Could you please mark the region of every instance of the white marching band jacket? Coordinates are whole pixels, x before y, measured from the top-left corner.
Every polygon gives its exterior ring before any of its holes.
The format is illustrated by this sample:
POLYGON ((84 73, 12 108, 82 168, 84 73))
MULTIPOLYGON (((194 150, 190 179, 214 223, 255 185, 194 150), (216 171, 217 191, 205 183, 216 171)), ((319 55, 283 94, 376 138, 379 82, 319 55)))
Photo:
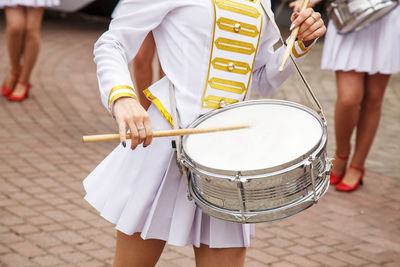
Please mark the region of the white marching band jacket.
MULTIPOLYGON (((259 0, 122 0, 116 17, 112 20, 109 30, 102 35, 95 45, 94 53, 102 102, 111 113, 115 101, 121 97, 136 97, 130 73, 127 65, 135 56, 147 34, 153 32, 161 65, 166 76, 144 91, 147 98, 153 102, 168 122, 172 125, 169 100, 169 81, 175 85, 176 100, 182 126, 185 127, 200 115, 227 104, 247 100, 250 95, 250 89, 255 89, 262 95, 269 95, 292 73, 292 65, 289 61, 282 72, 278 71, 284 50, 284 45, 274 51, 274 46, 279 40, 279 33, 262 8, 259 0)), ((299 64, 313 45, 305 47, 301 41, 296 41, 291 53, 299 64)))

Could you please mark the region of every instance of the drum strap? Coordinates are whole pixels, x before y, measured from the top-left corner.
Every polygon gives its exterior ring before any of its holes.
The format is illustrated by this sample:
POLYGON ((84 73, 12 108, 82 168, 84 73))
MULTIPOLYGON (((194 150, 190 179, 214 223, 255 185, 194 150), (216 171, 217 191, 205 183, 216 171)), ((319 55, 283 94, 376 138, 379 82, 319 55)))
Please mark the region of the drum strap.
MULTIPOLYGON (((180 136, 176 136, 175 140, 176 154, 177 164, 181 172, 185 177, 187 181, 187 196, 190 202, 192 198, 190 191, 190 180, 189 173, 187 167, 183 164, 182 157, 182 140, 180 136)), ((175 94, 175 88, 172 82, 170 80, 169 85, 169 93, 171 109, 171 114, 173 122, 173 128, 175 129, 179 129, 180 122, 179 115, 177 110, 175 94)))
MULTIPOLYGON (((326 119, 321 106, 313 91, 308 83, 305 78, 299 67, 293 58, 290 54, 290 58, 300 79, 306 88, 306 92, 309 92, 307 96, 311 97, 312 101, 312 104, 314 108, 320 116, 323 122, 325 123, 326 119)), ((277 25, 274 18, 274 15, 268 5, 266 1, 267 0, 260 0, 262 6, 270 21, 271 22, 278 33, 281 42, 283 46, 286 46, 286 43, 283 38, 278 26, 277 25)))

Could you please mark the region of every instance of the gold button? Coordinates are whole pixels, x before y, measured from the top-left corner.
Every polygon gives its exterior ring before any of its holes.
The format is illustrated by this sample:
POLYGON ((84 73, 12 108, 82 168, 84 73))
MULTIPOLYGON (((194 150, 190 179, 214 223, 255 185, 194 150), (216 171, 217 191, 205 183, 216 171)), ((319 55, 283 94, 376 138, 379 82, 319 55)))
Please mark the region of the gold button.
POLYGON ((235 64, 232 62, 230 62, 227 66, 227 67, 229 71, 233 71, 235 67, 235 64))
POLYGON ((219 104, 220 108, 222 108, 226 106, 227 106, 227 104, 225 100, 223 99, 221 100, 220 100, 219 104))
POLYGON ((234 26, 234 30, 235 32, 239 32, 241 30, 241 26, 240 23, 236 23, 234 26))

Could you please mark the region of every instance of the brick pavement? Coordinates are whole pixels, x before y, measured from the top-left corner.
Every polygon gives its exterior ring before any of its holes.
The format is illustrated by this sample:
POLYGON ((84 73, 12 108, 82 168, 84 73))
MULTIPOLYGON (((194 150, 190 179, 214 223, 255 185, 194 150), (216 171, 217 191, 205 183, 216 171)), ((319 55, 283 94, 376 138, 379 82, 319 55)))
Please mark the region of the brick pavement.
MULTIPOLYGON (((114 230, 112 225, 100 218, 97 214, 83 199, 82 180, 115 145, 115 143, 81 144, 81 135, 116 131, 115 125, 99 101, 92 52, 93 43, 107 25, 101 21, 75 20, 47 19, 44 24, 42 52, 32 81, 35 86, 29 99, 22 103, 10 103, 1 97, 0 105, 0 266, 111 266, 114 249, 114 230)), ((366 183, 360 190, 350 194, 338 193, 331 188, 324 199, 317 205, 300 214, 282 221, 257 225, 256 234, 246 260, 246 266, 400 266, 400 183, 399 128, 400 78, 398 74, 391 81, 386 97, 381 128, 367 164, 366 183)), ((322 45, 318 45, 302 67, 321 100, 331 126, 335 94, 333 73, 318 70, 322 45)), ((158 265, 159 267, 194 266, 193 253, 190 247, 167 246, 158 265)), ((292 78, 282 86, 276 97, 299 101, 301 94, 296 91, 296 79, 292 78)), ((0 81, 8 71, 4 38, 4 24, 0 24, 0 81)), ((333 142, 331 137, 328 151, 332 154, 333 142)), ((331 127, 329 136, 333 136, 331 127)))

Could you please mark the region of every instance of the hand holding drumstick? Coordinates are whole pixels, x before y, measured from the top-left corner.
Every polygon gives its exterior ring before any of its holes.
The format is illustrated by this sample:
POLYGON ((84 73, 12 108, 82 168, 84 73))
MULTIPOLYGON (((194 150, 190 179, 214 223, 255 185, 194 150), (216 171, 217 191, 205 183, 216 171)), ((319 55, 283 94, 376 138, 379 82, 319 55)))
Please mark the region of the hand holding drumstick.
POLYGON ((126 140, 131 138, 131 149, 135 149, 139 143, 143 143, 144 148, 151 143, 153 137, 179 136, 193 134, 200 134, 224 131, 229 131, 250 128, 250 125, 236 125, 201 128, 193 128, 168 130, 153 132, 151 127, 149 115, 135 98, 125 97, 127 98, 120 98, 115 104, 114 113, 119 129, 119 134, 106 134, 83 136, 82 140, 86 143, 103 141, 120 140, 122 145, 126 148, 126 140), (130 134, 127 134, 127 129, 130 129, 130 134))
POLYGON ((280 68, 281 72, 290 54, 296 38, 303 41, 304 45, 307 46, 311 45, 314 40, 324 35, 326 31, 326 28, 319 12, 315 12, 312 8, 308 8, 309 0, 303 0, 303 3, 299 13, 295 12, 292 14, 291 19, 292 23, 290 29, 292 32, 287 45, 280 68))

